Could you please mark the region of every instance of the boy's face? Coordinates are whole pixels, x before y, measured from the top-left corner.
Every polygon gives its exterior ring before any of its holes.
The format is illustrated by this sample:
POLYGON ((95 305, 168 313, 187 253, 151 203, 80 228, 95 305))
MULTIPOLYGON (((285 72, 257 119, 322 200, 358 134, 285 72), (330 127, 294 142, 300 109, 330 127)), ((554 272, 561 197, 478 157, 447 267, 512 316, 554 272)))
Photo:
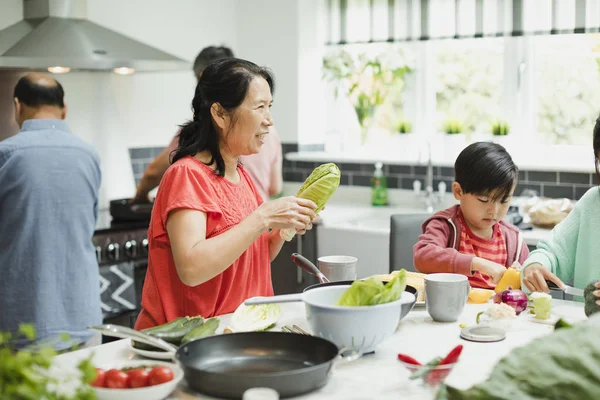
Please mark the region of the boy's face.
POLYGON ((460 201, 461 210, 466 222, 470 225, 471 229, 486 231, 505 217, 509 207, 515 188, 513 187, 508 198, 494 201, 490 199, 495 196, 485 196, 468 193, 464 193, 459 183, 454 181, 452 188, 455 199, 460 201))

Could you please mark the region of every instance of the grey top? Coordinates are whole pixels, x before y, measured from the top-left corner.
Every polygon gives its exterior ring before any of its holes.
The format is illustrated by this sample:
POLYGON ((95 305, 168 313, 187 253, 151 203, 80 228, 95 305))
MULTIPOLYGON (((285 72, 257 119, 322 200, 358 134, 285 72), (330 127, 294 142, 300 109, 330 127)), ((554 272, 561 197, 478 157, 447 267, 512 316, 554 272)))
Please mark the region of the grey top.
POLYGON ((62 119, 26 120, 19 133, 0 142, 0 331, 16 331, 20 323, 35 323, 38 340, 56 337, 63 332, 69 333, 71 339, 82 342, 94 335, 86 329, 89 325, 102 323, 99 287, 99 270, 92 241, 97 215, 98 197, 101 175, 98 155, 93 148, 71 133, 66 123, 62 119))

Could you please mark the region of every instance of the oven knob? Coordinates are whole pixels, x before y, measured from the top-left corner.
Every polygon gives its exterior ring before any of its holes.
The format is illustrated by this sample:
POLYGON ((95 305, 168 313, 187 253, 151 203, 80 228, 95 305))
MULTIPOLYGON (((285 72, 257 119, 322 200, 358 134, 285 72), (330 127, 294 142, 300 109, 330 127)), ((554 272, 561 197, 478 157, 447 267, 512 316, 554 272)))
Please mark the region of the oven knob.
POLYGON ((144 238, 141 243, 141 247, 144 254, 147 254, 148 252, 148 239, 146 238, 144 238))
POLYGON ((113 261, 117 261, 119 258, 119 247, 120 247, 118 243, 111 243, 107 245, 106 252, 109 259, 109 260, 113 261))
POLYGON ((137 255, 137 242, 133 239, 128 241, 124 243, 125 251, 125 255, 130 258, 135 258, 137 255))

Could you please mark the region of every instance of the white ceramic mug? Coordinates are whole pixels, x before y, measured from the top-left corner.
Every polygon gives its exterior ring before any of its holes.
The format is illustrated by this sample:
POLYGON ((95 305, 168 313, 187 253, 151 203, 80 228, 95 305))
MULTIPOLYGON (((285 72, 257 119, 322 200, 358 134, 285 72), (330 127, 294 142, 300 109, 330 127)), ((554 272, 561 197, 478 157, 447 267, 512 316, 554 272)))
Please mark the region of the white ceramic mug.
POLYGON ((318 257, 318 269, 331 281, 357 280, 357 272, 356 267, 358 259, 352 256, 335 255, 331 256, 318 257))
POLYGON ((461 314, 467 301, 470 290, 470 285, 466 275, 447 273, 438 273, 426 275, 424 279, 425 283, 426 305, 427 311, 434 321, 443 322, 455 322, 461 314))

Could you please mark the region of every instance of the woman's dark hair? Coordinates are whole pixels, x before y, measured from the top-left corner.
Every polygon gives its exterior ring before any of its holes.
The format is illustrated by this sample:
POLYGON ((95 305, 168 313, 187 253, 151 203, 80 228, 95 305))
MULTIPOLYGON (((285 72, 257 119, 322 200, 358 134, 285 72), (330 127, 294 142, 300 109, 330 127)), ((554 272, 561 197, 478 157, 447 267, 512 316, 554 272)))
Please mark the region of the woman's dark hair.
POLYGON ((230 48, 223 46, 208 46, 201 50, 201 51, 197 56, 194 62, 193 66, 193 70, 197 77, 201 76, 205 68, 211 63, 217 60, 227 58, 233 58, 234 54, 230 48))
POLYGON ((595 124, 593 131, 593 145, 596 175, 598 183, 600 184, 600 156, 599 158, 600 152, 600 117, 598 117, 595 124))
POLYGON ((490 200, 495 201, 500 200, 504 201, 509 198, 518 178, 518 169, 511 157, 502 145, 490 142, 477 142, 468 146, 460 153, 455 162, 455 181, 459 183, 464 193, 474 194, 484 196, 493 196, 490 200))
POLYGON ((205 150, 210 152, 212 159, 206 165, 216 164, 216 174, 223 176, 225 172, 225 166, 219 145, 219 135, 214 125, 210 111, 213 104, 218 103, 228 112, 235 113, 237 107, 242 103, 246 96, 251 82, 256 77, 264 78, 270 87, 271 95, 274 91, 274 77, 269 69, 260 67, 253 63, 245 60, 234 58, 226 58, 212 63, 206 68, 197 84, 192 105, 194 119, 181 126, 181 130, 179 134, 179 145, 172 158, 172 163, 186 156, 190 156, 205 150))
POLYGON ((58 81, 54 81, 56 85, 40 85, 32 81, 29 76, 23 76, 17 83, 14 90, 14 98, 17 98, 19 102, 30 107, 53 106, 64 108, 64 89, 58 81))

